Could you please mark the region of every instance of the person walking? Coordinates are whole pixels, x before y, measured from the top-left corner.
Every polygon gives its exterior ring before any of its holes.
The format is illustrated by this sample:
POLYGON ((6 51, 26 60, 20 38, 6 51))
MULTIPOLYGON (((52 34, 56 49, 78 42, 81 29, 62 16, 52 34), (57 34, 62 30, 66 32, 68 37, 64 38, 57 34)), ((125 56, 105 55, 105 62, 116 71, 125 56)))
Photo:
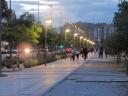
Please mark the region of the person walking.
POLYGON ((85 61, 87 59, 88 51, 86 47, 84 48, 83 49, 83 55, 85 61))
POLYGON ((99 58, 103 58, 103 47, 101 46, 99 50, 99 58))
POLYGON ((77 48, 76 53, 77 61, 79 58, 80 50, 78 49, 77 48))
POLYGON ((74 62, 75 60, 75 54, 76 56, 75 50, 72 50, 71 57, 74 62))
POLYGON ((108 54, 109 53, 107 48, 105 50, 105 54, 107 60, 108 54))

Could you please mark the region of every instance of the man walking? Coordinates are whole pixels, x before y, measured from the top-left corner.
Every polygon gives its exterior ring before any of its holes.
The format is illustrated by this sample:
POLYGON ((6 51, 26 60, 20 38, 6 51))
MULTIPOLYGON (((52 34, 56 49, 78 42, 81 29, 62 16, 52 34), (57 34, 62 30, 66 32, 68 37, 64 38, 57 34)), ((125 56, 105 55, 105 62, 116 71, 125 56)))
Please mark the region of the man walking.
POLYGON ((103 58, 103 47, 101 46, 99 50, 99 58, 103 58))
POLYGON ((83 52, 84 60, 86 60, 87 59, 88 51, 86 47, 84 49, 83 47, 83 52))

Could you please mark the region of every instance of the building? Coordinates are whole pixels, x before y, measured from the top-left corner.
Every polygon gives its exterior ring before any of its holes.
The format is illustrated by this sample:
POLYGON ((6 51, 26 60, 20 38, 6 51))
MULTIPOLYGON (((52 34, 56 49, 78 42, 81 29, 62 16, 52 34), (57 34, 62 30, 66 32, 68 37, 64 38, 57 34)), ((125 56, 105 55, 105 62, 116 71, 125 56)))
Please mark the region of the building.
POLYGON ((84 33, 86 37, 93 41, 97 43, 97 45, 102 45, 109 35, 113 32, 114 32, 114 25, 113 24, 101 23, 95 23, 97 24, 92 23, 88 23, 78 22, 79 23, 75 23, 83 30, 84 30, 85 33, 84 33))

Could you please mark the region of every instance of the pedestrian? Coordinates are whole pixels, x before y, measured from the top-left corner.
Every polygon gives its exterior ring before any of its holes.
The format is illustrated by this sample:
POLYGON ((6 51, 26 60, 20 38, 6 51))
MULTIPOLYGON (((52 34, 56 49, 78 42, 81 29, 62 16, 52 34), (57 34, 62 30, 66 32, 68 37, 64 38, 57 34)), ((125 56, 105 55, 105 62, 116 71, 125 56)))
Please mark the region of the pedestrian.
POLYGON ((73 61, 75 61, 75 57, 76 53, 75 55, 75 50, 72 50, 71 57, 73 61))
POLYGON ((86 60, 88 56, 88 51, 86 47, 84 48, 83 49, 83 54, 84 60, 86 60))
POLYGON ((103 58, 103 47, 101 46, 99 50, 99 58, 103 58))
POLYGON ((77 48, 76 53, 77 61, 79 58, 80 50, 78 49, 77 48))
POLYGON ((107 60, 108 54, 109 53, 107 48, 105 50, 105 54, 107 60))

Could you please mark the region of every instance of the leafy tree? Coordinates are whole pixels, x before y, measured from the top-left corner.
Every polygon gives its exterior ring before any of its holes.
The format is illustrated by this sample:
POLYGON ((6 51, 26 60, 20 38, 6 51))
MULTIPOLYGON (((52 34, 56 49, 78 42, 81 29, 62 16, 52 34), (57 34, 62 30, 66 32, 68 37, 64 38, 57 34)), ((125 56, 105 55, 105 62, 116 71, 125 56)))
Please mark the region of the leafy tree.
POLYGON ((124 1, 120 3, 119 2, 118 7, 119 8, 118 12, 115 13, 115 16, 113 22, 114 20, 114 25, 116 30, 115 30, 117 35, 115 36, 116 40, 115 44, 117 45, 118 51, 124 51, 128 54, 127 50, 128 52, 128 42, 127 44, 128 40, 128 29, 127 31, 128 25, 128 1, 124 1))
MULTIPOLYGON (((3 39, 9 42, 10 46, 10 52, 11 52, 13 43, 15 43, 15 46, 20 43, 23 42, 31 43, 33 45, 37 44, 38 42, 39 44, 39 40, 38 40, 40 35, 42 31, 42 26, 41 22, 37 22, 36 24, 35 19, 35 18, 33 14, 29 14, 28 12, 20 16, 20 18, 19 18, 14 22, 8 24, 3 30, 3 37, 4 37, 3 39)), ((11 55, 11 53, 9 54, 11 55)))
POLYGON ((122 52, 125 52, 128 58, 128 42, 127 44, 128 40, 128 29, 127 31, 128 25, 128 1, 124 1, 126 0, 123 1, 118 4, 118 12, 116 12, 113 20, 115 29, 115 32, 111 34, 112 35, 108 38, 106 42, 106 46, 110 48, 113 53, 117 55, 117 60, 120 61, 120 57, 122 52))

